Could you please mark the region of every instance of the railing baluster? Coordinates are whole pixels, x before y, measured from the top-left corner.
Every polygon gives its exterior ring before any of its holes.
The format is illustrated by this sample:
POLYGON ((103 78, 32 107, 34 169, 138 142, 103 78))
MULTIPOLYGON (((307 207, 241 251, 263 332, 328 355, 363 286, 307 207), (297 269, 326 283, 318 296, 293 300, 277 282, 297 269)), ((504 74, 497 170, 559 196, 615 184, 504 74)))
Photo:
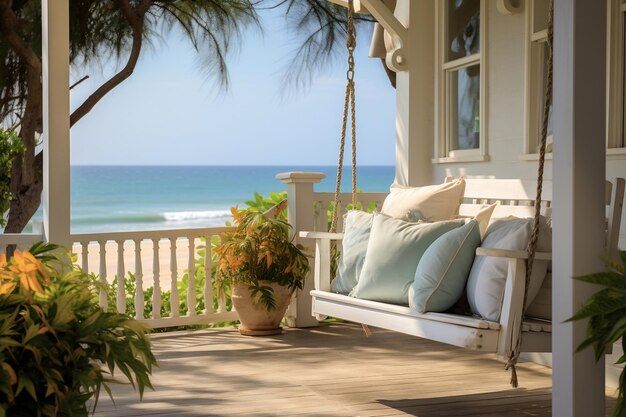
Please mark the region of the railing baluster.
MULTIPOLYGON (((224 291, 222 285, 218 285, 217 292, 217 302, 218 306, 217 309, 217 313, 223 313, 227 311, 225 296, 224 291)), ((222 239, 221 235, 218 238, 221 244, 222 239)), ((233 309, 234 311, 234 306, 233 309)))
POLYGON ((159 247, 159 239, 153 239, 153 301, 153 305, 152 314, 153 318, 157 319, 161 317, 161 298, 160 275, 160 270, 159 247))
POLYGON ((89 273, 88 252, 88 246, 89 242, 80 242, 81 248, 81 254, 82 260, 81 258, 82 269, 85 273, 89 273))
POLYGON ((99 241, 99 278, 101 283, 103 287, 100 289, 99 300, 100 307, 106 312, 108 309, 107 289, 108 287, 107 272, 106 255, 106 241, 99 241))
POLYGON ((141 252, 141 240, 138 239, 134 241, 135 245, 135 276, 136 280, 135 285, 136 285, 135 302, 135 309, 136 315, 134 316, 138 319, 145 319, 144 310, 144 302, 143 279, 143 274, 141 252))
POLYGON ((204 264, 205 272, 204 294, 205 310, 205 314, 211 314, 213 310, 213 286, 212 263, 212 249, 211 240, 212 236, 207 235, 205 238, 205 260, 204 264))
POLYGON ((125 276, 124 253, 124 240, 116 241, 117 245, 117 255, 118 253, 117 262, 117 311, 122 314, 126 312, 125 287, 125 282, 124 280, 125 276))
POLYGON ((177 258, 176 254, 177 246, 176 238, 170 238, 170 257, 171 279, 171 317, 179 317, 179 298, 177 284, 178 273, 177 262, 177 258))
POLYGON ((79 256, 83 259, 80 260, 82 270, 86 272, 85 273, 89 274, 89 242, 80 242, 81 255, 79 256))
POLYGON ((189 255, 188 260, 188 279, 187 302, 187 316, 196 316, 196 299, 195 276, 195 237, 189 237, 188 240, 189 255))

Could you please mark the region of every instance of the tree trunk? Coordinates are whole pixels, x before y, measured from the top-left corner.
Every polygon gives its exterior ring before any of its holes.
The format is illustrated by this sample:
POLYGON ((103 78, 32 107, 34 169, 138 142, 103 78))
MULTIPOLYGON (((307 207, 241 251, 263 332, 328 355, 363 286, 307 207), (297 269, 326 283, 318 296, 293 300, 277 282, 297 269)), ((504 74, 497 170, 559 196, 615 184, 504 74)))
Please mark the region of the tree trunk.
MULTIPOLYGON (((17 33, 15 16, 11 13, 6 0, 0 2, 0 27, 5 37, 11 40, 10 45, 22 59, 28 68, 28 97, 20 127, 20 136, 25 146, 24 158, 13 162, 10 187, 13 197, 9 211, 8 221, 4 231, 8 233, 21 233, 41 204, 41 194, 43 190, 43 156, 41 152, 36 155, 36 134, 42 132, 42 106, 41 61, 28 45, 21 40, 17 33)), ((84 101, 70 116, 71 127, 90 111, 103 97, 129 77, 134 71, 140 55, 143 38, 143 20, 146 12, 152 4, 152 0, 143 0, 137 8, 131 7, 128 0, 116 0, 132 29, 132 45, 128 60, 124 68, 101 86, 84 101)))

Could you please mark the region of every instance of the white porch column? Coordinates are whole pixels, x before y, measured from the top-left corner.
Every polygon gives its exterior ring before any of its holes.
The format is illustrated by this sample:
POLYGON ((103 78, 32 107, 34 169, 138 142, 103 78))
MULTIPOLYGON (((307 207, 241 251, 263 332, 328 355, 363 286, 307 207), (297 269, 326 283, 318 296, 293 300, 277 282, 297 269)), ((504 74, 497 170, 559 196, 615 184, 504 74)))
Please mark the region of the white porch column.
MULTIPOLYGON (((315 252, 311 239, 299 239, 299 231, 315 231, 314 198, 314 184, 319 183, 326 175, 319 172, 288 172, 279 174, 275 177, 287 186, 288 196, 288 222, 293 227, 291 232, 295 234, 294 241, 303 245, 305 253, 312 256, 315 252)), ((303 289, 297 292, 286 314, 287 323, 291 327, 313 327, 318 325, 318 321, 312 316, 312 299, 309 292, 314 289, 314 278, 313 263, 310 259, 311 270, 305 280, 303 289)))
POLYGON ((70 126, 69 121, 70 109, 69 86, 69 0, 42 0, 42 37, 43 131, 44 155, 43 219, 45 240, 70 247, 70 126))
POLYGON ((605 115, 606 2, 587 0, 555 0, 554 119, 554 152, 553 167, 554 189, 553 229, 554 233, 553 298, 553 416, 558 417, 604 417, 604 361, 596 365, 591 348, 579 353, 574 353, 586 334, 586 322, 562 323, 576 312, 585 300, 597 289, 593 286, 575 281, 571 277, 601 270, 599 256, 603 255, 604 247, 605 115))
POLYGON ((434 34, 435 4, 433 0, 398 0, 395 14, 398 19, 408 30, 407 41, 403 48, 410 70, 397 72, 396 87, 397 94, 396 129, 396 180, 399 184, 416 186, 432 184, 432 165, 434 137, 434 69, 434 34))

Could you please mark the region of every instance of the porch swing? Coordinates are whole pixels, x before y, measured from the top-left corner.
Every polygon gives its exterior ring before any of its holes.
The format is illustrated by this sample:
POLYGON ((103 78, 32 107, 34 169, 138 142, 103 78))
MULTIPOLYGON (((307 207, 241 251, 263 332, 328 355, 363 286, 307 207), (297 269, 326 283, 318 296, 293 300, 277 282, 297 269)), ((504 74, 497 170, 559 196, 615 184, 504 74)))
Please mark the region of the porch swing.
MULTIPOLYGON (((504 259, 507 264, 506 278, 499 319, 495 320, 447 312, 420 312, 410 307, 359 298, 331 291, 331 247, 343 238, 344 233, 336 233, 341 209, 340 192, 348 115, 351 121, 352 163, 352 207, 356 210, 358 201, 356 185, 356 144, 354 62, 355 37, 353 0, 349 0, 347 34, 348 61, 347 82, 342 124, 338 167, 330 232, 300 232, 301 237, 315 239, 314 288, 311 292, 313 315, 320 320, 330 316, 362 324, 367 334, 369 326, 391 330, 477 351, 494 353, 506 362, 506 369, 512 370, 511 385, 517 387, 516 363, 521 352, 551 352, 551 275, 549 271, 533 303, 527 304, 528 292, 534 261, 552 262, 551 252, 541 252, 537 250, 540 220, 543 215, 550 222, 552 183, 543 179, 550 105, 552 97, 552 56, 553 10, 550 2, 548 28, 548 71, 543 113, 537 182, 501 179, 466 179, 463 200, 458 209, 457 218, 472 218, 487 204, 498 203, 491 218, 499 219, 514 216, 520 218, 533 218, 532 229, 526 250, 514 250, 480 247, 475 252, 476 257, 493 257, 504 259)), ((609 258, 616 258, 624 194, 624 179, 618 178, 614 186, 607 180, 605 203, 607 207, 606 253, 609 258)))

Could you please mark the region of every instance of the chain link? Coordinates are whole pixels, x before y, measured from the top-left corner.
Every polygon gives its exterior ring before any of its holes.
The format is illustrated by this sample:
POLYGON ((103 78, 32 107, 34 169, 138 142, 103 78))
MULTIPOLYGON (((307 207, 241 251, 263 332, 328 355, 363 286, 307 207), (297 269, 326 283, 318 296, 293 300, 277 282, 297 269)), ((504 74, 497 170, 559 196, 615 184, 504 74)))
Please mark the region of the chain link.
POLYGON ((337 172, 337 176, 330 232, 337 232, 339 214, 341 210, 340 195, 340 188, 342 179, 345 142, 347 133, 348 115, 350 115, 351 128, 352 162, 352 202, 353 208, 356 208, 356 122, 355 95, 355 84, 354 80, 355 72, 355 67, 354 52, 356 45, 356 36, 354 24, 354 5, 353 0, 348 0, 347 37, 346 45, 348 52, 348 68, 346 74, 347 81, 346 86, 343 112, 339 158, 337 172))

